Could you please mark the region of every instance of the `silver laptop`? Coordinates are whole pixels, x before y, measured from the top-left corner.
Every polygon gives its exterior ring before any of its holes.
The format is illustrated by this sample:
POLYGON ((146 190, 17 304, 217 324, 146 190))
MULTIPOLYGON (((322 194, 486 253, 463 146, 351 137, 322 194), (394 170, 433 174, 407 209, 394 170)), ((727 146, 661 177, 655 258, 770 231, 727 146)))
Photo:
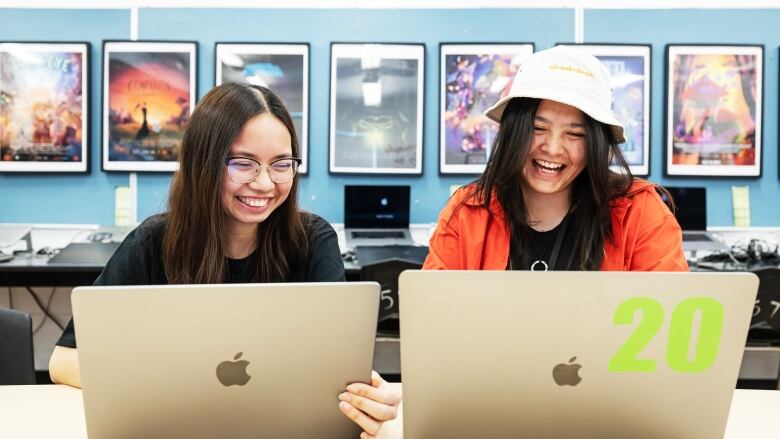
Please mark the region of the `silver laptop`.
POLYGON ((758 286, 758 278, 750 273, 528 272, 405 271, 400 277, 399 291, 405 439, 464 438, 669 438, 702 439, 723 438, 758 286))
POLYGON ((370 382, 379 295, 377 283, 266 284, 122 287, 85 287, 73 289, 72 301, 79 356, 87 430, 90 439, 127 438, 197 437, 206 438, 358 437, 360 429, 339 411, 337 395, 351 382, 370 382))
POLYGON ((2 250, 12 246, 23 239, 29 238, 29 234, 32 228, 30 225, 16 224, 0 224, 0 250, 2 250))
POLYGON ((344 217, 346 245, 351 249, 361 246, 414 245, 409 228, 410 200, 410 186, 386 186, 346 185, 344 189, 344 217))
POLYGON ((665 187, 671 194, 677 208, 675 215, 683 233, 683 248, 687 251, 728 251, 728 246, 714 237, 706 231, 707 223, 706 187, 665 187))

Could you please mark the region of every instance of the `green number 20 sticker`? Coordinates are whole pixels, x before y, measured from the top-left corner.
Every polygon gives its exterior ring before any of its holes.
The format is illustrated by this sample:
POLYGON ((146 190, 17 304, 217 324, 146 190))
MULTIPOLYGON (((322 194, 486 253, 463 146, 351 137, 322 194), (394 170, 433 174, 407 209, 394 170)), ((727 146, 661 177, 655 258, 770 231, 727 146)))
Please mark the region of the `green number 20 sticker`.
MULTIPOLYGON (((723 328, 724 310, 721 303, 711 298, 703 297, 695 297, 680 302, 672 311, 669 329, 669 336, 666 352, 666 360, 669 367, 678 372, 700 372, 709 368, 716 360, 723 328), (697 340, 693 355, 689 356, 694 330, 695 315, 700 314, 697 340)), ((664 322, 664 310, 662 304, 656 300, 644 297, 635 297, 622 302, 615 311, 613 323, 624 325, 634 323, 637 311, 641 311, 642 315, 638 325, 633 333, 611 359, 609 365, 609 371, 651 372, 656 370, 656 359, 641 359, 637 357, 657 334, 664 322)))

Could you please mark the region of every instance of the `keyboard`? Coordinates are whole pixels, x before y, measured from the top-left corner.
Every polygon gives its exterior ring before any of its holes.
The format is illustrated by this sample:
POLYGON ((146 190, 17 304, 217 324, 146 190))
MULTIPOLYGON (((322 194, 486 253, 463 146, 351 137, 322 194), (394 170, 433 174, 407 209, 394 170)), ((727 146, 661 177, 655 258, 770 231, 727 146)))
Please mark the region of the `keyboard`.
POLYGON ((355 251, 357 262, 361 265, 366 265, 385 260, 398 259, 422 264, 425 260, 430 249, 426 246, 391 245, 389 246, 356 246, 355 251))
POLYGON ((404 232, 400 231, 354 231, 350 233, 353 238, 386 239, 392 239, 396 238, 401 239, 405 238, 404 232))
POLYGON ((690 241, 705 242, 714 241, 709 236, 702 234, 683 234, 683 241, 690 241))

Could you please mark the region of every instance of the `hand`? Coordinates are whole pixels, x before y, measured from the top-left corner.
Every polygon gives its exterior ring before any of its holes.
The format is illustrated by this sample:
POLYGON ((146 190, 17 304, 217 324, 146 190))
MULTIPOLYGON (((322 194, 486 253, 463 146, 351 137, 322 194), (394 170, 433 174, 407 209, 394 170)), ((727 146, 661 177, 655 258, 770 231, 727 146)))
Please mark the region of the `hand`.
POLYGON ((342 412, 364 430, 359 438, 364 439, 375 438, 384 422, 395 419, 398 411, 398 406, 401 401, 401 392, 396 388, 388 384, 376 371, 372 371, 371 384, 355 383, 348 385, 346 391, 339 395, 339 407, 342 412))

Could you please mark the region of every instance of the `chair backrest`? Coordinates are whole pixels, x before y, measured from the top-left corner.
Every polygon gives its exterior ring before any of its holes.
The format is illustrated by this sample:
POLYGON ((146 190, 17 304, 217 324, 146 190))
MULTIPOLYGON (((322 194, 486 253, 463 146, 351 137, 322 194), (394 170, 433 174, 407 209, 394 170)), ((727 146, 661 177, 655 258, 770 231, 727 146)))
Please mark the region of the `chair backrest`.
POLYGON ((400 273, 408 269, 421 269, 422 265, 421 263, 398 259, 390 259, 381 261, 374 263, 361 266, 360 277, 360 281, 374 281, 380 284, 381 288, 381 292, 378 315, 378 335, 399 335, 398 279, 400 273))
POLYGON ((32 320, 29 314, 15 310, 0 308, 0 385, 19 385, 36 384, 33 353, 32 320))
POLYGON ((762 329, 769 330, 764 332, 764 337, 774 338, 776 342, 780 340, 780 268, 771 267, 769 268, 764 268, 753 271, 759 277, 759 286, 753 318, 751 322, 751 332, 755 333, 762 329))

